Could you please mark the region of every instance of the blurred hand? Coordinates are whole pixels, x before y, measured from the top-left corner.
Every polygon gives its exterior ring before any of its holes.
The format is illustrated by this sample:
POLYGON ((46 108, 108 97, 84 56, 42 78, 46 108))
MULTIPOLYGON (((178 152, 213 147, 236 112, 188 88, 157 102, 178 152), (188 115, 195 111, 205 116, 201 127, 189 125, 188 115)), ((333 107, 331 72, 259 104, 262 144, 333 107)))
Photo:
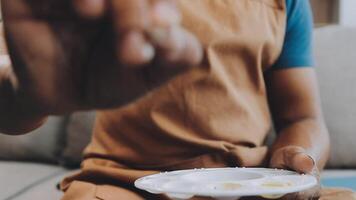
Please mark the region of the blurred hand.
MULTIPOLYGON (((293 170, 303 174, 310 174, 316 177, 319 182, 320 177, 318 168, 317 168, 315 160, 309 155, 305 149, 297 146, 288 146, 279 149, 275 151, 272 155, 270 162, 270 167, 282 169, 293 170)), ((289 200, 311 200, 318 199, 320 195, 320 183, 317 186, 309 190, 297 193, 289 194, 283 197, 282 199, 289 200)))
POLYGON ((2 6, 6 37, 16 79, 16 94, 26 102, 33 102, 32 109, 40 110, 45 114, 63 114, 77 110, 107 108, 127 103, 190 67, 198 65, 202 57, 202 52, 200 44, 195 37, 179 25, 180 14, 173 1, 167 0, 1 0, 2 6))

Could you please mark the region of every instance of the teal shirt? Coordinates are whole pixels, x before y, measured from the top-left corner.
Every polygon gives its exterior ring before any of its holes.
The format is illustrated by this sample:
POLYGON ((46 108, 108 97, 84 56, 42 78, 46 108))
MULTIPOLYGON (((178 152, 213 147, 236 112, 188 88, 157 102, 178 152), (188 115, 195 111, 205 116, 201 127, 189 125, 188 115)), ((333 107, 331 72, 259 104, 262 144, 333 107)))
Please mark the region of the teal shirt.
POLYGON ((272 69, 282 69, 300 67, 309 67, 314 65, 313 50, 312 46, 313 28, 313 18, 310 4, 308 0, 286 0, 287 10, 287 22, 286 31, 283 48, 281 53, 275 64, 273 65, 272 69))

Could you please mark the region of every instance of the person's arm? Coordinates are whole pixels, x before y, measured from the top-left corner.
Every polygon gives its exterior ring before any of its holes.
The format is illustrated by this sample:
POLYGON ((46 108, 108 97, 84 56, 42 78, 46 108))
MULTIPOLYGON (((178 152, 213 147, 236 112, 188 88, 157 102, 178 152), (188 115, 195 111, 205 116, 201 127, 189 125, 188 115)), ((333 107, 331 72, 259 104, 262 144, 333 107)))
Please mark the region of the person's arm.
POLYGON ((3 26, 0 22, 0 133, 11 134, 20 134, 28 132, 38 127, 45 121, 46 117, 36 113, 30 111, 17 95, 18 95, 17 88, 17 82, 14 74, 12 70, 11 65, 10 59, 8 54, 5 42, 3 32, 3 26))
POLYGON ((312 43, 313 22, 310 4, 308 0, 286 0, 287 6, 287 24, 284 45, 280 56, 272 68, 266 74, 266 81, 268 89, 271 108, 278 134, 278 138, 272 150, 272 156, 271 165, 275 167, 289 168, 301 172, 309 173, 313 170, 314 164, 321 170, 325 164, 328 156, 329 142, 328 134, 324 122, 320 106, 316 77, 313 67, 314 63, 312 43))
POLYGON ((31 110, 30 102, 22 101, 26 98, 21 98, 17 91, 16 79, 11 69, 9 60, 7 55, 0 55, 0 133, 9 134, 13 135, 26 133, 35 129, 42 125, 46 118, 46 115, 41 115, 34 110, 31 110))
POLYGON ((267 75, 267 81, 270 103, 278 137, 273 146, 271 153, 271 167, 287 168, 306 173, 312 173, 315 166, 320 170, 325 166, 329 153, 329 137, 327 129, 325 125, 321 109, 317 84, 315 73, 313 68, 293 68, 295 69, 277 70, 272 72, 267 75))
POLYGON ((0 68, 0 133, 16 135, 14 134, 22 134, 28 132, 37 128, 45 121, 46 117, 41 115, 30 112, 26 107, 27 106, 19 101, 16 96, 16 92, 12 81, 10 76, 9 68, 0 68))

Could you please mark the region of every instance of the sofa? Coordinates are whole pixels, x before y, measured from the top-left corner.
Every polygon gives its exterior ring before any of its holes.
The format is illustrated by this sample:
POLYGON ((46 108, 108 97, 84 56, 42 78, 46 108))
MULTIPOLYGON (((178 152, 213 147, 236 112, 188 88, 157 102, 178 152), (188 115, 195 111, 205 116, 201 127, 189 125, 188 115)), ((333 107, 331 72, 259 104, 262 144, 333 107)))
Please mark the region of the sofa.
MULTIPOLYGON (((95 116, 95 112, 80 112, 70 116, 50 117, 45 125, 29 134, 22 136, 12 136, 0 135, 0 200, 30 200, 49 199, 53 200, 60 199, 63 194, 56 188, 62 178, 74 172, 78 169, 81 159, 81 153, 90 139, 95 116)), ((322 103, 327 124, 330 131, 332 144, 331 157, 327 169, 322 174, 322 182, 324 186, 341 187, 356 189, 356 106, 352 106, 356 101, 356 65, 354 61, 356 57, 356 29, 337 26, 330 26, 315 29, 314 41, 316 62, 316 69, 320 84, 322 103)))

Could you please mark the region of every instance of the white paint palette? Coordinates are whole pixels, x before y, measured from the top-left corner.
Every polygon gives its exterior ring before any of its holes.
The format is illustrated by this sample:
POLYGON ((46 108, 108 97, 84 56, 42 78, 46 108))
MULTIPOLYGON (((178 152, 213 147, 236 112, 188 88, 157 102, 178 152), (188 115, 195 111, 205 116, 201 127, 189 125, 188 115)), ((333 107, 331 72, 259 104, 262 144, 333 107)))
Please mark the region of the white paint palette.
POLYGON ((164 194, 173 199, 180 200, 190 199, 195 196, 204 197, 210 197, 221 200, 235 200, 247 196, 261 196, 266 198, 275 199, 290 193, 298 192, 309 189, 317 185, 317 179, 310 175, 301 175, 295 172, 285 170, 261 168, 215 168, 211 169, 201 169, 185 170, 161 173, 144 177, 139 179, 135 183, 136 187, 154 194, 164 194))

